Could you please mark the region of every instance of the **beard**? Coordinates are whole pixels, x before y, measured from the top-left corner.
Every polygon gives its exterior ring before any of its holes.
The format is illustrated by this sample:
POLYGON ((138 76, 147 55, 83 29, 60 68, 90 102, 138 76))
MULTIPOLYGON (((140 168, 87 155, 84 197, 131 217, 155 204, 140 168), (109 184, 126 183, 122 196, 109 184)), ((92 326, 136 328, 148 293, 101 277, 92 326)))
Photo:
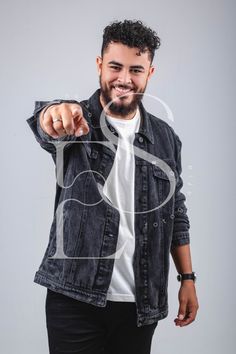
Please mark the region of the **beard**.
MULTIPOLYGON (((133 92, 126 95, 124 94, 123 96, 116 98, 122 102, 119 103, 115 102, 112 97, 111 92, 113 85, 110 85, 110 89, 107 84, 103 83, 100 75, 99 79, 101 95, 105 104, 106 105, 110 104, 108 109, 111 114, 118 115, 122 117, 125 117, 130 114, 136 112, 137 108, 143 97, 144 91, 145 93, 146 86, 143 88, 138 90, 136 87, 132 87, 133 91, 133 92), (131 102, 127 104, 124 102, 131 94, 131 97, 133 93, 133 96, 131 102), (111 103, 112 99, 114 101, 111 103)), ((126 85, 118 84, 117 86, 123 89, 129 89, 130 87, 126 85)))

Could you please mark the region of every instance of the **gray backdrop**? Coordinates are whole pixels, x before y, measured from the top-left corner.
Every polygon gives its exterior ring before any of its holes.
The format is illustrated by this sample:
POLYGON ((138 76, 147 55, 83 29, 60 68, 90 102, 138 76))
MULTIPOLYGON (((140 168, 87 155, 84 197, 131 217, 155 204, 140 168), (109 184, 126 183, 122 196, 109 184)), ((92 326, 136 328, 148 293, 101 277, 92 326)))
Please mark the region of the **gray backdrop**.
MULTIPOLYGON (((224 0, 134 1, 120 0, 116 2, 106 1, 50 0, 36 1, 32 0, 2 1, 0 6, 1 64, 1 210, 1 283, 0 352, 6 354, 43 354, 48 352, 44 309, 46 289, 33 283, 34 274, 40 263, 48 241, 48 236, 53 214, 55 183, 54 165, 50 155, 41 149, 34 138, 25 120, 32 114, 35 100, 62 98, 82 99, 89 97, 98 86, 95 58, 100 52, 102 30, 111 20, 140 19, 157 31, 163 42, 155 58, 156 72, 148 87, 147 92, 160 98, 168 104, 174 114, 174 122, 169 121, 181 138, 183 145, 182 157, 184 185, 191 224, 191 244, 194 269, 199 275, 197 286, 200 308, 197 320, 190 327, 176 328, 173 321, 178 308, 176 272, 172 263, 169 288, 169 301, 170 309, 168 318, 160 322, 154 335, 152 354, 218 354, 235 352, 235 274, 235 232, 234 228, 235 186, 235 163, 234 148, 235 126, 233 100, 235 93, 235 1, 224 0)), ((166 113, 157 101, 147 100, 146 105, 151 112, 168 120, 166 113)))

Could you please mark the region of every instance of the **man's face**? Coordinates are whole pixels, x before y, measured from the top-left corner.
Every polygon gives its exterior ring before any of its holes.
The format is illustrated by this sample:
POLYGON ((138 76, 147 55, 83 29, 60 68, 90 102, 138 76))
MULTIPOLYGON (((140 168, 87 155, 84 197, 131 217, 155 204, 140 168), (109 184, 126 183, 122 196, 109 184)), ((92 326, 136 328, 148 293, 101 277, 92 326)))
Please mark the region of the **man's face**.
POLYGON ((140 53, 139 48, 131 48, 120 43, 110 43, 108 47, 103 54, 103 58, 97 56, 97 64, 99 75, 101 91, 100 99, 103 107, 113 100, 113 102, 109 107, 108 114, 114 116, 128 119, 132 118, 137 108, 138 103, 142 100, 142 95, 145 91, 148 80, 154 71, 154 67, 151 65, 147 50, 145 53, 140 53))

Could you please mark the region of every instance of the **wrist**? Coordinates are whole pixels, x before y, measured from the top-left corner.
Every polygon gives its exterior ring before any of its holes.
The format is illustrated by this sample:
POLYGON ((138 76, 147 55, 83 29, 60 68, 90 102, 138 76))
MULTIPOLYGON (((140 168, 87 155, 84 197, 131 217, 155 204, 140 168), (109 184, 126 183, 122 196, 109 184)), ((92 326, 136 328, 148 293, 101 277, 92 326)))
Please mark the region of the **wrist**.
POLYGON ((177 280, 182 283, 184 282, 188 282, 192 283, 191 282, 195 283, 196 279, 197 279, 196 274, 195 272, 190 272, 192 273, 179 273, 177 276, 177 280))

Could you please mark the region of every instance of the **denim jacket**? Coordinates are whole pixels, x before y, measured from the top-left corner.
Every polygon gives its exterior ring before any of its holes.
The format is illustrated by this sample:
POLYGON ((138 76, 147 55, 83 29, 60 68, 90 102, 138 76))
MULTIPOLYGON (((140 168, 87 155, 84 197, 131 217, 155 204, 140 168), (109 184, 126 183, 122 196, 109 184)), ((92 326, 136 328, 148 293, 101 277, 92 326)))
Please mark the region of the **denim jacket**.
MULTIPOLYGON (((102 188, 111 170, 114 161, 117 145, 110 142, 112 136, 117 138, 117 133, 106 120, 106 131, 102 129, 100 117, 102 112, 102 107, 99 100, 100 90, 97 90, 89 99, 79 102, 90 129, 89 133, 80 137, 66 135, 57 139, 52 138, 41 129, 39 122, 39 113, 47 104, 77 101, 56 100, 49 102, 36 101, 34 114, 27 121, 41 147, 51 154, 54 162, 57 178, 53 220, 50 231, 48 245, 38 270, 35 275, 34 281, 52 290, 85 302, 102 307, 106 306, 106 297, 112 274, 116 249, 119 226, 119 212, 109 201, 102 197, 102 188), (58 233, 63 236, 63 243, 58 237, 58 233), (62 163, 58 164, 57 156, 60 156, 62 163), (58 250, 59 242, 63 255, 58 250)), ((154 323, 166 317, 168 313, 168 281, 170 252, 172 248, 189 243, 189 221, 185 204, 186 199, 181 190, 183 183, 181 176, 181 141, 173 129, 167 123, 147 112, 140 102, 141 124, 134 138, 135 160, 135 249, 133 263, 135 286, 135 297, 137 317, 137 327, 154 323), (170 190, 171 180, 160 164, 156 163, 157 159, 168 165, 175 180, 175 187, 171 198, 164 204, 170 190), (141 155, 143 151, 153 158, 153 163, 141 155)))

